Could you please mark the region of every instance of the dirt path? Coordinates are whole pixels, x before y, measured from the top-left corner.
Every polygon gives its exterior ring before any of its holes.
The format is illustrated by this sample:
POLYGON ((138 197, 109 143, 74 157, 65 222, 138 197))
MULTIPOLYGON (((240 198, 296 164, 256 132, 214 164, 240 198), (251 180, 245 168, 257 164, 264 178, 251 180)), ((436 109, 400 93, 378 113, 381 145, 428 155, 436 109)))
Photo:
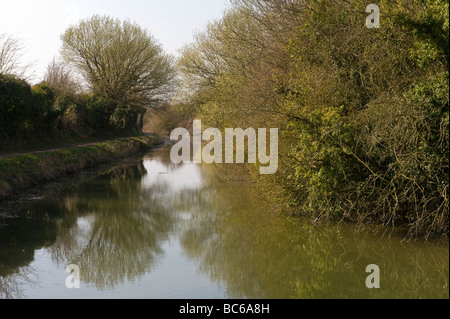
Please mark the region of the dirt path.
MULTIPOLYGON (((24 155, 40 154, 43 153, 58 151, 62 150, 75 148, 80 147, 90 146, 107 142, 109 142, 117 140, 123 140, 128 139, 133 137, 125 137, 123 138, 116 138, 101 140, 93 142, 80 143, 76 144, 67 145, 59 147, 54 148, 50 148, 33 151, 28 151, 13 153, 0 154, 0 159, 17 156, 24 155)), ((151 134, 146 134, 147 136, 151 134)))

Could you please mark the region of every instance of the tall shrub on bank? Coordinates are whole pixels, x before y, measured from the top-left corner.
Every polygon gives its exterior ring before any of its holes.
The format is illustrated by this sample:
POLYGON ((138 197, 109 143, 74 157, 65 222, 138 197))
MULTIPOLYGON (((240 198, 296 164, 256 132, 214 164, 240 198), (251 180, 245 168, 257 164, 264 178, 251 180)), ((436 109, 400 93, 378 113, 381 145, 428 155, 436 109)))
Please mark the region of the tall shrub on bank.
POLYGON ((235 0, 232 7, 221 20, 211 23, 204 32, 197 35, 195 42, 184 49, 179 65, 191 96, 190 102, 198 106, 194 114, 215 127, 277 127, 281 128, 279 174, 270 181, 282 186, 288 200, 298 211, 315 219, 341 219, 362 222, 376 222, 388 227, 407 225, 412 235, 448 234, 448 117, 448 25, 448 1, 439 0, 403 1, 380 1, 381 29, 370 29, 365 26, 367 3, 359 0, 343 1, 322 0, 318 1, 235 0))
POLYGON ((30 114, 32 109, 32 94, 30 85, 24 81, 12 76, 0 74, 0 137, 5 139, 8 138, 16 138, 22 130, 29 130, 31 123, 27 123, 26 120, 30 114))

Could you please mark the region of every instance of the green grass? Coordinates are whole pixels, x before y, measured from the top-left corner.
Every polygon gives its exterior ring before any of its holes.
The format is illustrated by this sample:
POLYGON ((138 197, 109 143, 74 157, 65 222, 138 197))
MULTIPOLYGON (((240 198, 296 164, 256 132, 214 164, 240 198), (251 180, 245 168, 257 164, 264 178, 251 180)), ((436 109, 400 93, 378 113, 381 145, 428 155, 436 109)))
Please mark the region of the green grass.
POLYGON ((106 133, 85 138, 77 136, 65 135, 62 134, 54 137, 38 137, 26 140, 8 141, 1 141, 0 146, 0 155, 12 153, 20 153, 37 151, 62 147, 84 143, 93 143, 104 140, 112 140, 118 138, 132 138, 134 137, 139 138, 145 135, 138 133, 124 131, 126 132, 116 132, 108 134, 106 133))
POLYGON ((154 146, 162 143, 161 139, 154 135, 149 136, 133 137, 127 139, 110 141, 88 146, 74 147, 60 150, 34 154, 24 154, 0 159, 0 199, 10 196, 31 186, 40 184, 57 178, 61 176, 77 172, 83 169, 93 167, 100 164, 116 161, 147 150, 154 146))

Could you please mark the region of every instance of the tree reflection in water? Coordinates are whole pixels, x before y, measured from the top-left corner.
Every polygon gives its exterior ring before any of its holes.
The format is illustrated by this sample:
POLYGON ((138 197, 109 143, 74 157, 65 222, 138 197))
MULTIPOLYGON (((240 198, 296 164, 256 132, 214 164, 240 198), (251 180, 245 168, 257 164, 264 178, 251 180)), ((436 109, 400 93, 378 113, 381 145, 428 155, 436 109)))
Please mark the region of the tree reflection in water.
MULTIPOLYGON (((111 169, 96 178, 85 180, 80 184, 67 186, 62 192, 54 190, 40 200, 13 206, 13 211, 7 212, 19 218, 2 218, 3 225, 0 235, 0 264, 1 288, 4 292, 3 297, 9 297, 15 289, 19 292, 14 275, 18 273, 28 273, 23 269, 34 260, 34 252, 39 249, 45 247, 51 252, 53 262, 64 268, 68 264, 77 264, 82 270, 82 280, 84 284, 90 284, 99 289, 110 289, 126 281, 135 281, 150 271, 163 253, 162 244, 168 240, 170 232, 175 227, 176 217, 172 212, 170 203, 160 200, 169 193, 169 185, 161 183, 154 187, 147 187, 142 181, 147 172, 143 161, 131 165, 126 163, 111 169)), ((156 160, 169 172, 181 167, 172 165, 169 158, 162 156, 156 160)), ((148 179, 159 176, 151 174, 148 179)))
POLYGON ((402 237, 382 238, 368 227, 364 233, 356 233, 354 226, 333 224, 316 226, 307 220, 278 216, 257 198, 250 196, 249 187, 241 182, 234 183, 229 181, 234 171, 225 169, 226 182, 222 179, 224 172, 219 177, 214 173, 218 170, 212 169, 203 176, 212 189, 220 189, 220 192, 209 192, 214 197, 209 200, 209 213, 195 214, 181 238, 182 245, 190 258, 199 261, 201 272, 209 276, 211 280, 226 285, 227 295, 233 298, 283 299, 374 298, 448 298, 449 270, 448 242, 441 241, 425 243, 420 241, 408 243, 402 241, 402 237), (373 263, 378 264, 382 270, 382 289, 370 290, 366 288, 366 267, 373 263))
POLYGON ((153 160, 140 161, 139 165, 117 168, 81 188, 76 195, 65 200, 67 210, 84 217, 78 221, 76 227, 65 228, 61 225, 58 230, 59 236, 52 249, 55 260, 65 263, 76 263, 83 271, 83 282, 92 284, 99 289, 110 289, 126 281, 135 281, 151 271, 155 264, 164 254, 162 246, 168 240, 177 223, 176 204, 172 198, 183 198, 179 193, 188 189, 172 189, 170 180, 159 180, 167 173, 182 170, 182 166, 174 166, 165 152, 156 152, 153 160))
POLYGON ((183 250, 183 256, 178 256, 180 266, 187 260, 193 261, 202 277, 208 279, 211 286, 218 284, 226 289, 226 297, 238 298, 448 298, 448 242, 422 242, 402 243, 399 237, 384 239, 369 231, 356 234, 353 227, 342 225, 313 226, 310 222, 275 214, 270 205, 264 204, 249 190, 250 186, 239 178, 234 182, 235 168, 172 164, 167 148, 152 153, 147 159, 121 164, 89 178, 83 177, 79 182, 63 183, 64 187, 46 192, 43 199, 26 201, 20 205, 13 205, 5 212, 12 217, 0 218, 0 298, 21 298, 21 285, 29 285, 35 278, 31 265, 35 258, 35 252, 43 248, 50 253, 52 262, 62 269, 70 263, 80 266, 83 286, 88 285, 101 292, 123 286, 128 282, 142 282, 164 259, 168 242, 179 242, 183 250), (365 285, 366 265, 377 263, 382 271, 381 290, 368 290, 365 285))

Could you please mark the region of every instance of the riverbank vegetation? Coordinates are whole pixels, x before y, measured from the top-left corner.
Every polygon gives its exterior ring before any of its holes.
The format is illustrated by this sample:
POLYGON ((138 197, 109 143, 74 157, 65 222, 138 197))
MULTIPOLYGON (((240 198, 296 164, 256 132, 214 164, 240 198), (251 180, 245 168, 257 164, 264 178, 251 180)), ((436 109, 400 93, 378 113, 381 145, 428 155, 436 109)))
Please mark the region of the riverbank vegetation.
POLYGON ((102 164, 114 162, 132 155, 143 153, 155 146, 162 144, 162 139, 155 135, 151 136, 146 136, 121 139, 85 146, 69 148, 40 153, 32 153, 8 157, 4 158, 0 158, 0 199, 3 199, 27 188, 51 181, 66 175, 76 173, 84 169, 93 167, 102 164))
POLYGON ((0 153, 5 154, 0 159, 0 200, 25 189, 92 166, 115 161, 148 149, 163 142, 161 138, 142 134, 144 118, 147 109, 156 109, 167 103, 173 87, 174 70, 171 58, 148 32, 137 25, 105 16, 93 16, 68 29, 61 37, 63 45, 61 52, 63 59, 54 59, 49 66, 42 82, 31 85, 25 75, 26 66, 19 61, 23 51, 19 41, 7 36, 0 36, 0 153), (87 146, 67 147, 75 142, 93 143, 87 146), (41 148, 53 150, 35 152, 41 148))
POLYGON ((63 60, 56 59, 49 65, 43 81, 32 86, 24 76, 24 67, 19 63, 22 49, 18 41, 6 36, 0 37, 0 151, 5 152, 29 148, 39 144, 47 145, 75 141, 99 139, 138 134, 142 131, 144 115, 148 108, 158 108, 167 102, 173 88, 174 71, 171 57, 165 53, 159 44, 147 31, 132 23, 113 19, 106 16, 96 16, 82 21, 78 25, 70 27, 61 37, 63 45, 61 52, 63 60))
POLYGON ((9 37, 0 37, 0 151, 17 148, 19 144, 31 145, 43 140, 74 139, 140 132, 151 109, 150 125, 167 134, 176 127, 191 125, 193 119, 201 119, 205 126, 219 128, 280 128, 280 166, 277 175, 262 177, 250 168, 255 184, 271 199, 281 199, 298 213, 317 221, 337 220, 381 224, 386 229, 398 226, 407 226, 410 236, 448 235, 449 149, 449 12, 448 0, 377 1, 382 15, 380 28, 366 28, 368 2, 360 0, 283 1, 277 0, 230 0, 231 6, 220 20, 210 23, 203 32, 196 33, 194 42, 184 47, 177 62, 177 71, 172 60, 146 30, 132 23, 103 16, 94 16, 71 27, 62 35, 62 62, 55 60, 50 66, 43 82, 32 86, 23 79, 23 67, 14 56, 21 52, 19 44, 9 37))
MULTIPOLYGON (((317 220, 335 219, 365 223, 379 223, 387 227, 408 226, 411 236, 429 236, 435 234, 448 234, 449 134, 449 78, 448 61, 449 29, 448 0, 380 1, 381 26, 378 30, 365 27, 367 2, 357 0, 345 1, 323 0, 319 1, 235 0, 222 19, 209 24, 203 32, 197 34, 195 42, 185 47, 178 62, 184 82, 183 89, 172 109, 202 120, 209 126, 222 129, 230 127, 280 127, 280 173, 261 183, 279 186, 291 206, 301 214, 317 220)), ((259 184, 262 177, 254 175, 259 184)))

